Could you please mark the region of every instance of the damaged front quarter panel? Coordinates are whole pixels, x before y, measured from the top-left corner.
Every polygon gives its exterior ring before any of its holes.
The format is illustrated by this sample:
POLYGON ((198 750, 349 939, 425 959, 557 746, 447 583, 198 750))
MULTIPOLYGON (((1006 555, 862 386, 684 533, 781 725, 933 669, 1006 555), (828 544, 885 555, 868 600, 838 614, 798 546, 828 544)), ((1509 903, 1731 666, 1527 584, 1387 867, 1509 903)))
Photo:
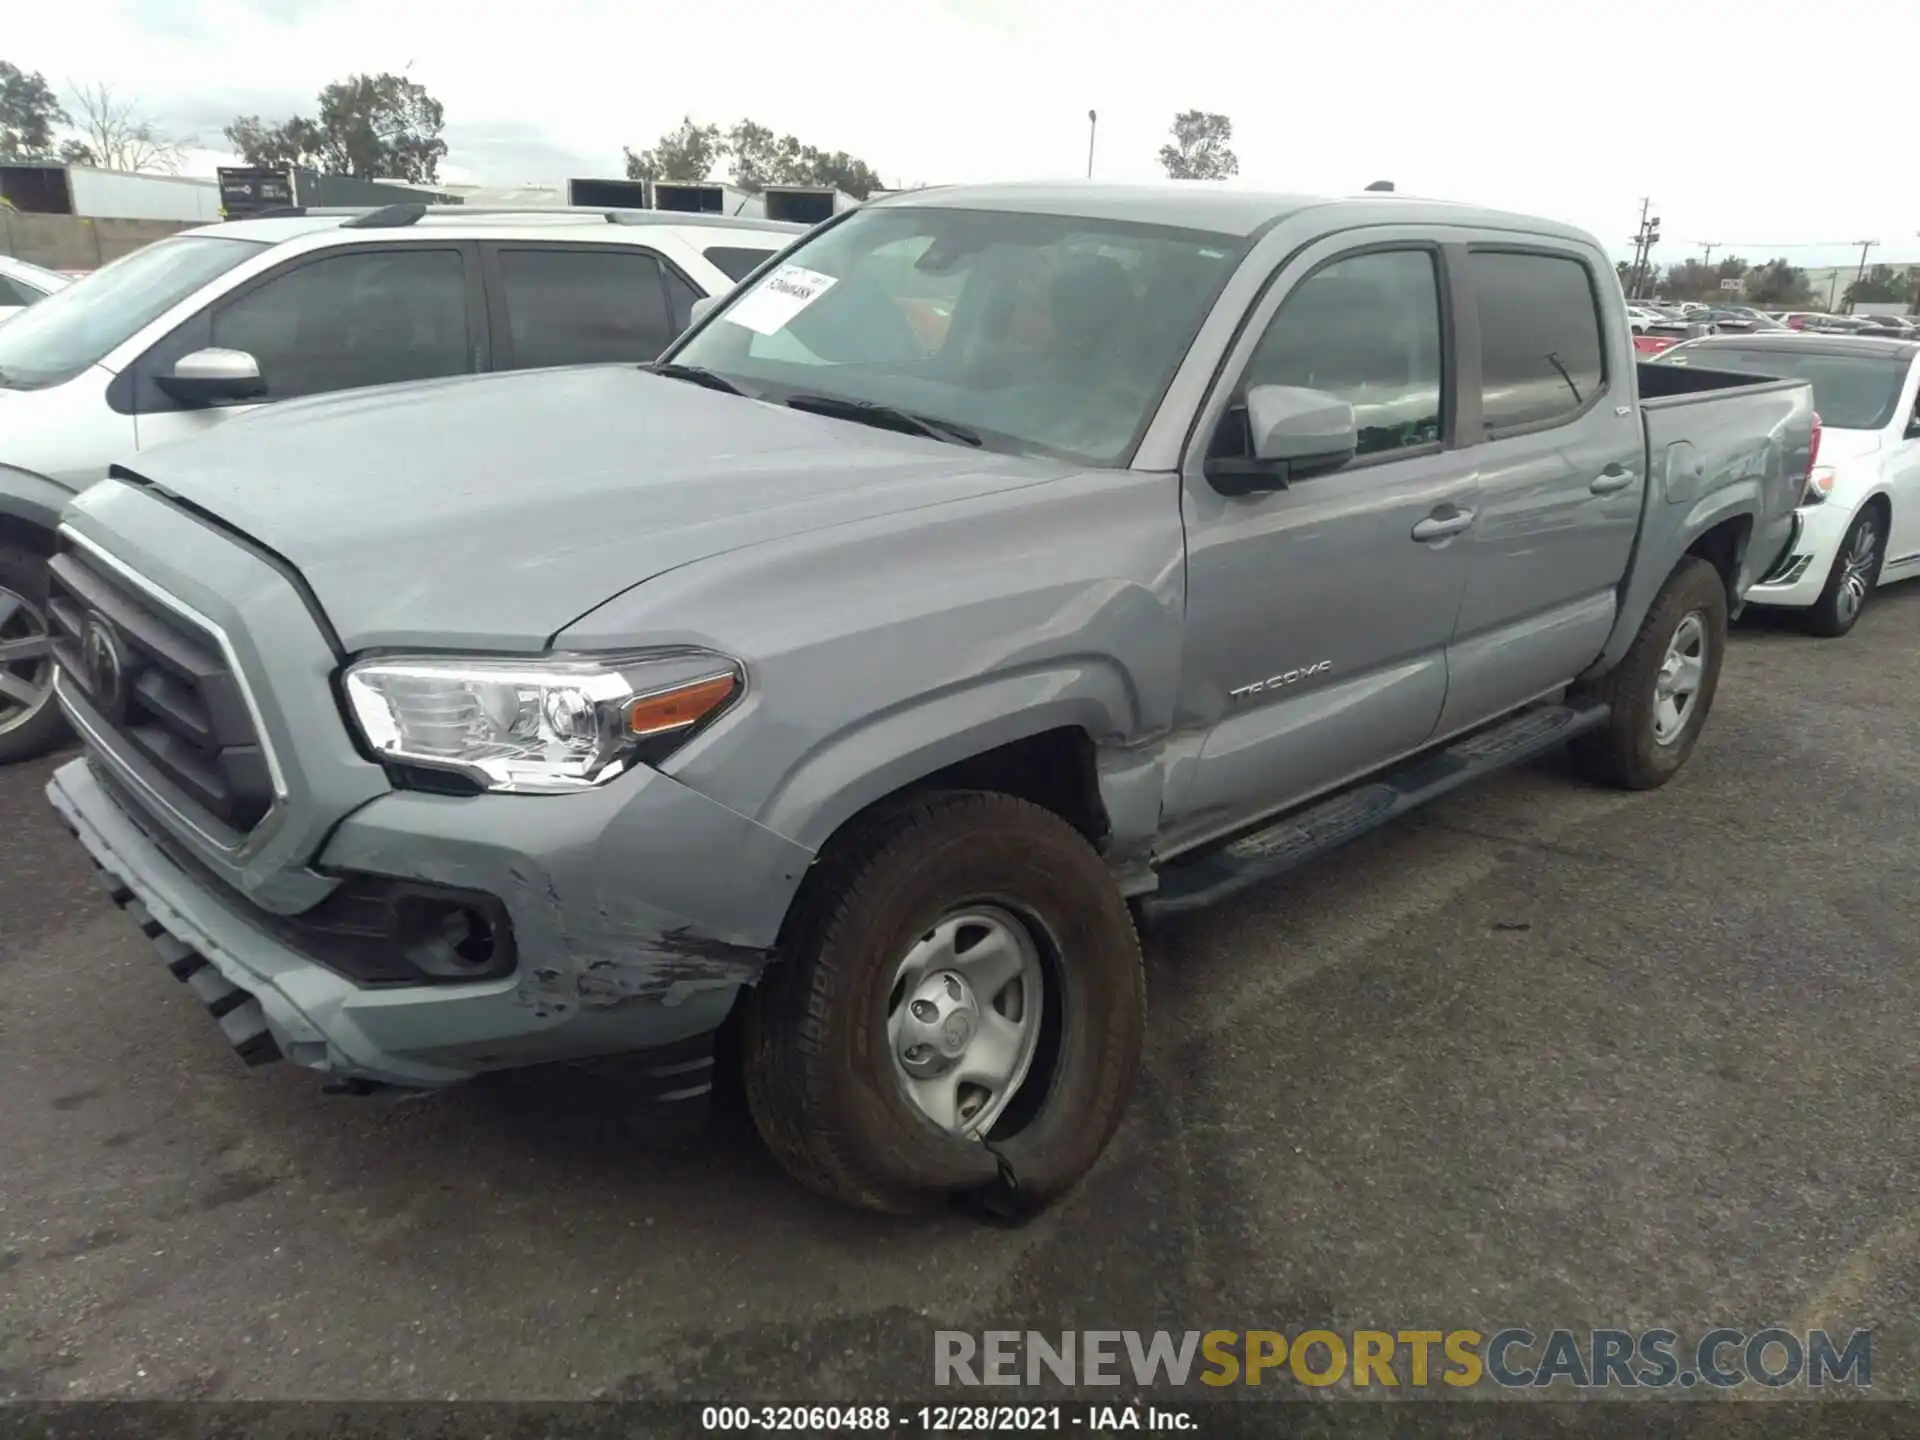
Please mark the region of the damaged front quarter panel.
POLYGON ((500 897, 512 919, 521 967, 510 994, 536 1024, 629 1006, 676 1007, 756 981, 771 959, 790 902, 813 859, 811 852, 663 774, 633 774, 605 788, 561 797, 490 796, 456 800, 413 792, 394 792, 364 807, 342 823, 326 853, 329 867, 365 869, 480 889, 500 897))
POLYGON ((574 1002, 591 1009, 606 1009, 639 1002, 675 1007, 696 995, 755 983, 775 952, 703 937, 684 926, 651 938, 634 935, 622 943, 608 943, 599 937, 557 959, 524 971, 516 993, 521 1002, 533 1008, 538 1019, 562 1013, 574 1002))

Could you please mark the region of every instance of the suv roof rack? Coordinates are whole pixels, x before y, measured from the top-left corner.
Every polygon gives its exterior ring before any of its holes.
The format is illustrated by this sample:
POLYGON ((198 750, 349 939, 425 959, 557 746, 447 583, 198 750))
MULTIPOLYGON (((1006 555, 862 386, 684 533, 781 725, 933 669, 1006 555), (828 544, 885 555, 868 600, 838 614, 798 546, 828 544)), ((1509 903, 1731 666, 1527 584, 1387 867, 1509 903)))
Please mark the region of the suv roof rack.
POLYGON ((622 225, 711 226, 793 234, 812 228, 805 223, 726 214, 614 207, 432 205, 422 202, 400 202, 379 206, 348 206, 330 207, 291 205, 275 206, 232 218, 239 220, 304 217, 344 217, 341 228, 364 229, 406 228, 432 216, 454 220, 478 217, 547 216, 622 225))
POLYGON ((304 210, 305 214, 350 214, 341 228, 364 229, 406 228, 430 217, 441 217, 457 221, 471 217, 532 216, 570 217, 579 220, 599 219, 608 224, 629 225, 670 224, 755 229, 784 233, 798 233, 810 227, 800 223, 702 212, 684 212, 650 209, 559 206, 493 206, 431 205, 421 202, 401 202, 373 208, 340 210, 304 210))

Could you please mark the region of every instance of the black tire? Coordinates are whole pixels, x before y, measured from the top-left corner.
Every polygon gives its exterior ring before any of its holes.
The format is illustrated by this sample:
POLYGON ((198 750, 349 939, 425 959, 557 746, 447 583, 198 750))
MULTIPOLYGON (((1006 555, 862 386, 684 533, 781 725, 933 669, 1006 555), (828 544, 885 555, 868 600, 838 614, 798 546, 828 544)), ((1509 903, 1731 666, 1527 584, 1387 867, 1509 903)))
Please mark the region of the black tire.
POLYGON ((996 793, 948 792, 915 797, 859 829, 822 862, 799 903, 784 951, 749 999, 742 1036, 745 1089, 757 1128, 774 1155, 804 1185, 837 1200, 881 1212, 911 1212, 950 1196, 1002 1192, 1010 1170, 1019 1208, 1038 1208, 1068 1189, 1091 1168, 1122 1120, 1144 1046, 1146 1003, 1143 960, 1132 920, 1104 862, 1070 825, 1035 804, 996 793), (1043 953, 1045 1007, 1040 1048, 1023 1085, 982 1144, 939 1128, 907 1098, 888 1048, 884 1020, 898 960, 944 916, 980 902, 1021 916, 1043 953))
POLYGON ((1692 752, 1712 706, 1727 644, 1728 602, 1723 577, 1706 561, 1690 556, 1680 563, 1659 593, 1626 655, 1613 669, 1581 691, 1610 705, 1608 725, 1575 739, 1569 748, 1577 766, 1588 776, 1603 783, 1634 791, 1661 787, 1681 769, 1692 752), (1656 730, 1655 703, 1663 665, 1680 628, 1691 619, 1697 620, 1703 637, 1702 676, 1676 733, 1663 739, 1656 730))
MULTIPOLYGON (((0 694, 0 765, 16 764, 49 754, 68 741, 70 729, 50 693, 44 702, 22 720, 20 706, 8 697, 0 694)), ((31 607, 43 629, 48 588, 47 562, 43 555, 10 541, 0 540, 0 598, 17 597, 31 607)), ((24 637, 24 618, 17 610, 12 620, 0 629, 0 643, 24 637)), ((26 679, 27 665, 13 664, 4 667, 10 676, 26 679)))
POLYGON ((1826 584, 1814 604, 1794 617, 1799 627, 1807 633, 1824 638, 1838 638, 1853 629, 1875 590, 1890 526, 1880 504, 1871 502, 1863 506, 1846 532, 1835 555, 1826 584), (1863 543, 1865 547, 1864 569, 1857 574, 1853 560, 1863 543))

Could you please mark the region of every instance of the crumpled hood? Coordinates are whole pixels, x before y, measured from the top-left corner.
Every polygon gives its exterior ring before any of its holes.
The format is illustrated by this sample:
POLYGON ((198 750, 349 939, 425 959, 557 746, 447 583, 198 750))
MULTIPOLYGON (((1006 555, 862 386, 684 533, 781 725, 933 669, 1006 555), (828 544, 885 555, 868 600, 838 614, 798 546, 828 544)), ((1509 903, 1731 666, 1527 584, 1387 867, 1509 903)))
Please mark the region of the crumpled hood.
POLYGON ((299 570, 349 650, 421 644, 455 648, 536 650, 578 616, 654 575, 719 553, 828 526, 1032 484, 1069 472, 1062 464, 984 452, 787 409, 622 367, 594 366, 428 382, 270 406, 200 437, 144 452, 130 470, 279 553, 299 570))

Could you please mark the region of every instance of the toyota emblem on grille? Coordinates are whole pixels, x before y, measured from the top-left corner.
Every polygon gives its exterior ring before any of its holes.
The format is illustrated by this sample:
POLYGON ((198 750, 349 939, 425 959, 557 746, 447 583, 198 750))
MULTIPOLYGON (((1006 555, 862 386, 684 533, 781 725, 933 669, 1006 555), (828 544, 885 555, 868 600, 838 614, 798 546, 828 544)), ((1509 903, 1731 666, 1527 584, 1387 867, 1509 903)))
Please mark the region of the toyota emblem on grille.
POLYGON ((88 689, 99 707, 110 714, 118 709, 122 699, 124 667, 120 643, 109 622, 97 615, 90 619, 82 646, 81 657, 88 689))

